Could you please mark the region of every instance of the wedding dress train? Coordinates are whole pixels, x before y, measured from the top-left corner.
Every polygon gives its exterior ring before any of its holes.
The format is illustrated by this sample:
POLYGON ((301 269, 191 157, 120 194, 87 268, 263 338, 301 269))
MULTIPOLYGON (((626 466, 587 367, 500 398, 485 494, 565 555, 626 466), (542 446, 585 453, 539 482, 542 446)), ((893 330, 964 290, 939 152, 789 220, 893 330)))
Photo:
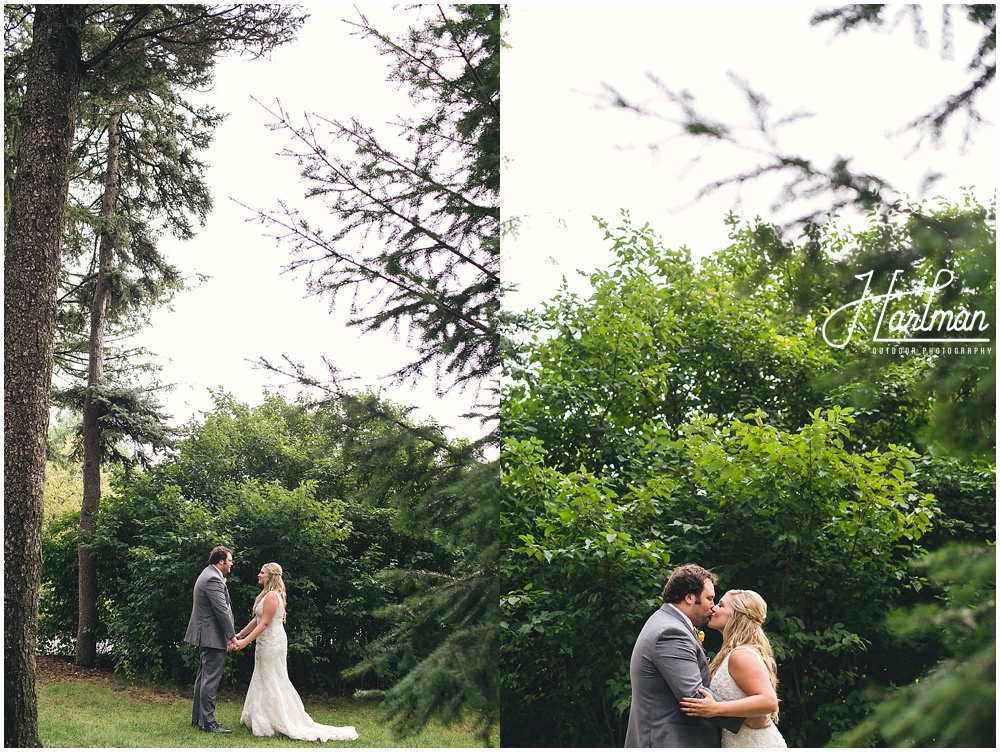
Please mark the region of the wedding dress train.
MULTIPOLYGON (((271 736, 279 733, 293 739, 323 742, 333 740, 355 740, 359 735, 353 726, 337 727, 318 724, 308 715, 298 694, 288 678, 287 667, 287 637, 283 625, 284 603, 280 596, 275 595, 278 599, 278 609, 266 629, 257 636, 254 670, 243 709, 240 722, 249 728, 255 736, 271 736)), ((262 616, 264 599, 254 609, 259 624, 262 616)))

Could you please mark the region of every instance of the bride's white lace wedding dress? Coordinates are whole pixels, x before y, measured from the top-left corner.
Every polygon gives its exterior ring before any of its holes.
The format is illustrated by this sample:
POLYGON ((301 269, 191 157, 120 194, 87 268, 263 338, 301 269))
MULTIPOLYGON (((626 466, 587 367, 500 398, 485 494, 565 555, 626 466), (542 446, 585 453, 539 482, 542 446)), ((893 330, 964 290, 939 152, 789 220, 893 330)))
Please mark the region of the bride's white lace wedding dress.
MULTIPOLYGON (((287 651, 287 638, 283 624, 284 604, 282 598, 276 594, 279 606, 268 626, 256 638, 255 664, 240 722, 251 730, 255 736, 270 736, 280 733, 290 738, 309 741, 353 740, 359 737, 354 727, 336 727, 316 724, 306 712, 299 696, 288 677, 286 661, 287 651)), ((261 619, 264 599, 254 608, 258 623, 261 619)))
MULTIPOLYGON (((722 747, 751 748, 783 748, 787 746, 780 732, 773 723, 764 728, 758 729, 749 728, 744 724, 738 733, 733 733, 725 729, 722 730, 722 747)), ((728 668, 729 658, 728 654, 712 678, 710 686, 713 693, 722 701, 733 701, 742 699, 748 696, 737 684, 730 674, 728 668)), ((751 650, 757 658, 763 662, 758 653, 749 646, 741 646, 741 648, 751 650)))

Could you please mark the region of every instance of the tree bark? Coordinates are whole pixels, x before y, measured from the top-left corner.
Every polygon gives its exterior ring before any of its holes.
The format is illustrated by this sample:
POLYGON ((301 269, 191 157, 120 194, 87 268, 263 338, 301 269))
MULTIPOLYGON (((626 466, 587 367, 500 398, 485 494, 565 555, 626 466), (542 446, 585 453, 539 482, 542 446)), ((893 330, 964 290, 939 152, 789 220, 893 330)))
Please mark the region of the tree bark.
POLYGON ((5 646, 4 719, 5 748, 39 746, 35 668, 38 605, 41 567, 41 537, 46 443, 53 358, 57 287, 68 186, 70 155, 75 128, 80 79, 81 31, 86 5, 36 5, 21 125, 22 134, 5 240, 4 301, 4 635, 5 646))
POLYGON ((98 626, 96 565, 91 546, 96 530, 101 494, 101 453, 100 410, 93 397, 103 382, 104 342, 107 303, 109 295, 109 275, 114 259, 114 235, 109 226, 116 214, 118 181, 121 113, 115 112, 110 115, 108 129, 108 152, 101 212, 102 230, 100 236, 97 273, 91 311, 88 380, 83 419, 83 492, 78 553, 78 599, 79 611, 75 658, 76 665, 92 667, 96 664, 96 630, 98 626))

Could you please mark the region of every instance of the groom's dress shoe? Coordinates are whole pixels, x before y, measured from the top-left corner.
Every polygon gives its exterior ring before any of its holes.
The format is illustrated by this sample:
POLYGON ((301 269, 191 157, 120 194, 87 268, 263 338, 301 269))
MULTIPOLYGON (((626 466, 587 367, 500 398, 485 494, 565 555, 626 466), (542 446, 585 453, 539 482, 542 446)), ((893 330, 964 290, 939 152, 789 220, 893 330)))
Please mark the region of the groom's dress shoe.
POLYGON ((205 727, 201 727, 203 731, 214 733, 232 733, 232 731, 224 728, 216 722, 205 727))

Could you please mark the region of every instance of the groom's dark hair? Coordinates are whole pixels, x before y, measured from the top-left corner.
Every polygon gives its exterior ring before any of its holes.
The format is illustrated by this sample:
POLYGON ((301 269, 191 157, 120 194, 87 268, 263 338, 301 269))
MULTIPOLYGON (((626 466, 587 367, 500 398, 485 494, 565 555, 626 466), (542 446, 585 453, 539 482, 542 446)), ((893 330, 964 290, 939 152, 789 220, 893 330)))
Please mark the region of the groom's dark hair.
POLYGON ((232 552, 229 548, 222 546, 217 546, 212 551, 209 558, 209 566, 226 560, 228 555, 232 554, 232 552))
POLYGON ((671 574, 662 592, 662 598, 664 603, 676 604, 683 600, 688 594, 701 595, 706 580, 710 580, 714 585, 719 581, 716 574, 696 564, 685 564, 676 568, 671 574))

